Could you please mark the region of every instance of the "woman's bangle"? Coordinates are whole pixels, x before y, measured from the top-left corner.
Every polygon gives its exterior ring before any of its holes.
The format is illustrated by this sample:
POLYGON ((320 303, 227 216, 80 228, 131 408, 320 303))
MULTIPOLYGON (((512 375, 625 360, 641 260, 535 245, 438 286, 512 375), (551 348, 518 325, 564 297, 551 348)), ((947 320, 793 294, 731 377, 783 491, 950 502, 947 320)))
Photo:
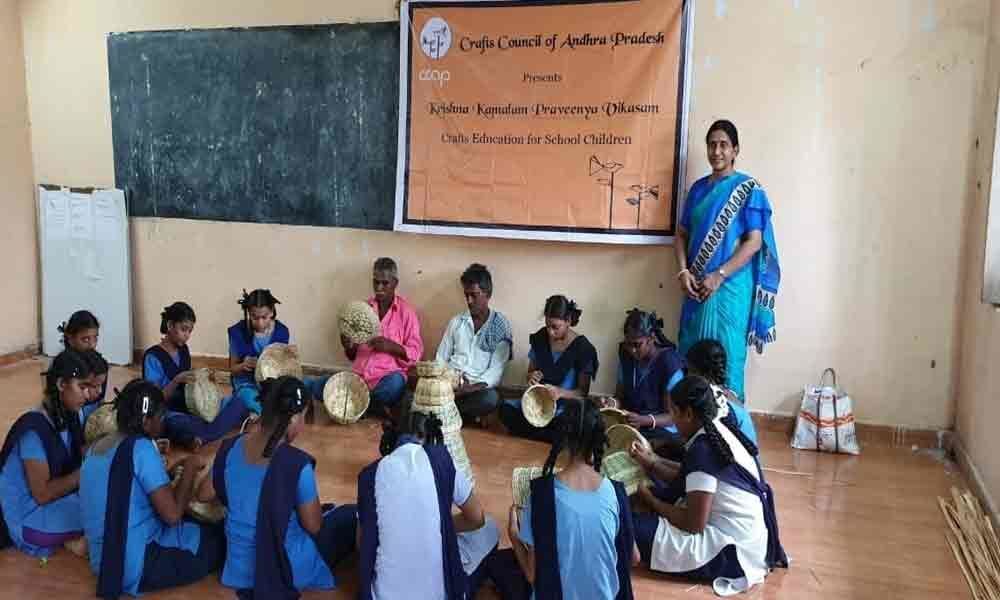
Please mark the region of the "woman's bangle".
POLYGON ((676 274, 676 278, 679 279, 685 274, 690 274, 690 273, 689 269, 685 268, 676 274))
POLYGON ((656 420, 655 415, 650 415, 652 422, 651 428, 655 429, 656 427, 656 420))

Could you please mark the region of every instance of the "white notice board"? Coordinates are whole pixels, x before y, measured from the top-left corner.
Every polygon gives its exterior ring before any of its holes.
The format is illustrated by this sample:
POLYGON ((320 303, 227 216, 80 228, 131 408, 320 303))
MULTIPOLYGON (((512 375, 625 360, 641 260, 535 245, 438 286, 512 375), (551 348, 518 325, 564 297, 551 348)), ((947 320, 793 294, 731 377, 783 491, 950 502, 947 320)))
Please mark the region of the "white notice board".
POLYGON ((128 225, 124 194, 121 190, 83 190, 38 186, 39 234, 41 250, 43 352, 50 357, 58 354, 63 348, 58 326, 77 310, 86 309, 94 313, 101 325, 98 349, 112 364, 130 364, 132 356, 132 321, 128 225))

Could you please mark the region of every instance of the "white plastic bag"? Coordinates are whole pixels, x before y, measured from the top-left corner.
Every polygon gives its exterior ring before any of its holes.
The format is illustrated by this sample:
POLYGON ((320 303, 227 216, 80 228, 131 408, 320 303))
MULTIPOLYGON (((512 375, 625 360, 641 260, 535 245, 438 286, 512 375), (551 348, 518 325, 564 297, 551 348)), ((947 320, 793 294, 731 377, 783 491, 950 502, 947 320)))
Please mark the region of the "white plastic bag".
POLYGON ((860 451, 855 429, 855 421, 851 398, 837 386, 836 372, 832 369, 827 369, 823 374, 819 386, 804 386, 801 408, 797 418, 795 430, 791 446, 798 449, 857 455, 860 451), (828 374, 832 375, 832 385, 825 385, 828 374))

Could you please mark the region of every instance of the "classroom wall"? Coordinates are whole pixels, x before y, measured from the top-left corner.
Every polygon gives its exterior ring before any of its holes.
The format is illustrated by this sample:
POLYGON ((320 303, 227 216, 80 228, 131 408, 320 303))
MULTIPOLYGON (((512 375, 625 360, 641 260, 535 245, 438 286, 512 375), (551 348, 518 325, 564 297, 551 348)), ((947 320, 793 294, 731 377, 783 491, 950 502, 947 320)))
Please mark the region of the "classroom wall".
MULTIPOLYGON (((825 366, 836 366, 862 421, 918 427, 949 427, 953 424, 963 223, 979 87, 983 77, 989 0, 907 1, 703 0, 696 3, 689 183, 707 170, 702 139, 711 120, 729 117, 740 126, 743 146, 738 166, 762 180, 773 202, 784 278, 779 303, 779 341, 747 367, 751 409, 793 414, 804 383, 815 381, 825 366)), ((333 318, 339 304, 367 293, 370 262, 383 253, 401 259, 403 291, 420 306, 427 346, 433 348, 448 317, 462 308, 457 276, 472 259, 488 263, 496 274, 495 304, 516 322, 516 362, 506 379, 519 382, 526 367, 526 335, 540 324, 542 301, 550 292, 567 292, 585 308, 581 330, 594 340, 605 364, 595 387, 610 391, 616 362, 614 351, 625 309, 638 303, 661 311, 673 336, 681 300, 673 278, 677 268, 670 249, 426 237, 363 231, 135 218, 133 222, 137 343, 156 342, 159 308, 178 297, 192 301, 199 315, 194 352, 225 354, 224 328, 240 316, 235 300, 243 287, 271 287, 282 301, 280 317, 292 326, 308 363, 342 364, 333 318)), ((289 1, 98 0, 35 0, 22 5, 36 178, 73 184, 112 185, 113 173, 105 37, 111 31, 392 19, 393 0, 289 1)))
POLYGON ((37 346, 39 342, 39 275, 35 210, 24 58, 17 0, 0 0, 0 211, 1 216, 0 255, 4 264, 2 272, 4 326, 0 330, 0 356, 37 346))
MULTIPOLYGON (((1000 84, 1000 0, 991 0, 989 54, 985 80, 980 94, 977 115, 977 138, 979 143, 976 159, 969 173, 969 194, 967 227, 965 232, 966 248, 965 270, 963 283, 961 368, 959 374, 956 427, 960 445, 959 449, 960 459, 970 466, 977 484, 993 504, 992 511, 997 514, 1000 497, 1000 438, 996 434, 996 425, 1000 420, 1000 368, 1000 309, 982 302, 987 216, 991 186, 1000 186, 1000 181, 991 178, 994 155, 994 142, 996 133, 998 88, 1000 84)), ((999 191, 994 193, 994 201, 1000 201, 999 191)))

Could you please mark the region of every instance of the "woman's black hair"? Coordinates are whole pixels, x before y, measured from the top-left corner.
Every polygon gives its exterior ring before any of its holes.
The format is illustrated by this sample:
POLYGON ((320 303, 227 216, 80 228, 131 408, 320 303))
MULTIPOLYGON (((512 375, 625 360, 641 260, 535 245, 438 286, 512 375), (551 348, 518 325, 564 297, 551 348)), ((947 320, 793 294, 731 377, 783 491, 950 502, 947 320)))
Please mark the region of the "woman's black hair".
POLYGON ((66 340, 66 336, 72 336, 88 329, 100 329, 100 323, 94 314, 87 310, 80 310, 73 313, 68 321, 65 321, 58 326, 57 330, 63 335, 62 341, 65 346, 66 340))
POLYGON ((277 314, 276 305, 281 302, 274 297, 269 289, 256 289, 248 294, 244 288, 242 296, 238 302, 242 307, 244 314, 244 321, 248 335, 253 336, 253 329, 250 320, 250 308, 267 307, 272 310, 274 319, 277 320, 277 314))
POLYGON ((688 351, 685 357, 689 367, 716 385, 727 386, 727 354, 723 345, 715 339, 702 339, 694 344, 688 351))
POLYGON ((290 376, 284 376, 277 378, 268 379, 261 383, 262 391, 262 425, 266 428, 274 428, 262 452, 262 456, 266 458, 271 457, 275 449, 284 437, 292 417, 304 411, 308 405, 310 396, 307 389, 300 379, 290 376))
POLYGON ((632 336, 643 337, 653 337, 658 346, 672 348, 676 346, 667 338, 663 332, 664 321, 657 316, 655 312, 647 312, 638 308, 634 308, 626 313, 626 319, 623 328, 623 332, 626 337, 632 336))
MULTIPOLYGON (((688 366, 711 383, 723 388, 727 387, 727 354, 723 345, 717 340, 708 338, 696 342, 688 351, 686 357, 688 366)), ((745 435, 740 429, 732 410, 722 420, 752 456, 757 456, 759 452, 757 445, 745 435)))
POLYGON ((442 421, 435 415, 415 410, 411 410, 405 422, 402 427, 398 427, 391 421, 383 422, 383 431, 379 445, 380 455, 386 456, 394 451, 398 445, 400 438, 404 435, 409 435, 417 437, 426 445, 444 445, 444 439, 442 428, 442 421))
POLYGON ((91 369, 91 373, 94 375, 101 375, 109 373, 109 365, 107 361, 99 351, 92 349, 83 354, 91 369))
POLYGON ((115 397, 113 401, 116 413, 116 423, 119 432, 127 436, 137 435, 146 436, 144 425, 145 419, 155 417, 164 413, 167 407, 162 390, 155 385, 145 380, 137 378, 132 380, 120 390, 115 390, 115 397))
POLYGON ((478 263, 472 263, 461 275, 460 280, 463 286, 478 285, 481 290, 488 296, 492 296, 493 287, 492 278, 490 273, 486 266, 478 263))
POLYGON ((561 319, 569 322, 571 326, 576 326, 579 322, 582 312, 575 302, 562 295, 553 295, 546 300, 544 311, 544 316, 547 318, 561 319))
POLYGON ((706 143, 708 143, 708 139, 712 132, 717 131, 723 131, 729 138, 732 146, 737 147, 739 146, 739 138, 738 131, 734 123, 725 119, 720 119, 712 123, 706 134, 706 143))
POLYGON ((164 308, 161 314, 160 334, 166 334, 168 330, 168 324, 172 322, 177 323, 188 321, 192 323, 196 323, 196 317, 192 307, 184 302, 178 301, 164 308))
POLYGON ((77 379, 84 379, 92 375, 92 368, 83 353, 70 349, 66 349, 58 354, 53 360, 47 371, 42 374, 45 378, 45 386, 43 396, 43 408, 57 431, 64 431, 69 427, 71 419, 79 419, 78 415, 65 407, 62 401, 58 385, 60 380, 77 379))
POLYGON ((581 457, 596 470, 600 469, 607 440, 604 420, 597 406, 586 400, 577 400, 569 403, 563 412, 554 419, 553 424, 555 436, 543 470, 543 476, 552 475, 557 458, 564 449, 568 449, 570 456, 581 457))
MULTIPOLYGON (((725 441, 714 423, 719 411, 719 403, 728 401, 723 397, 719 398, 716 393, 724 393, 718 387, 714 387, 708 380, 700 376, 689 375, 680 381, 670 393, 671 401, 677 409, 690 408, 701 423, 709 442, 725 465, 729 465, 735 463, 735 458, 730 447, 725 441)), ((721 421, 741 443, 751 456, 757 456, 759 452, 757 447, 743 434, 731 412, 721 421)))

